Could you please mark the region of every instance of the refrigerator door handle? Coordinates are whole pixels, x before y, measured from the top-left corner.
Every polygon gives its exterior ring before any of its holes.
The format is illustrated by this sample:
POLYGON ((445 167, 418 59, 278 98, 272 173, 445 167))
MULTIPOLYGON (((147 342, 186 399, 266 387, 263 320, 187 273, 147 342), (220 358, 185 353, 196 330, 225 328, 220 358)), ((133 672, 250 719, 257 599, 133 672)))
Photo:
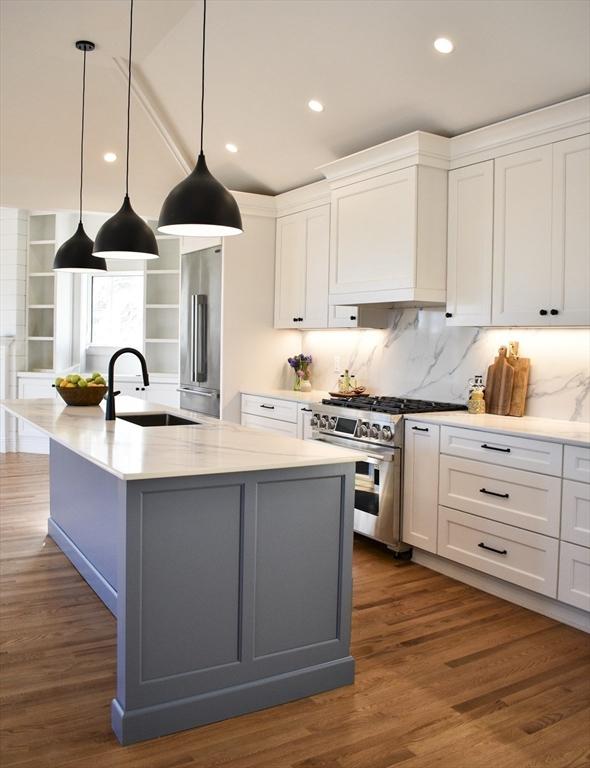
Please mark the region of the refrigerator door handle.
POLYGON ((196 340, 195 334, 196 328, 196 314, 197 294, 191 294, 190 317, 190 372, 191 370, 190 378, 192 382, 196 382, 196 356, 195 352, 196 340))
POLYGON ((207 295, 203 294, 196 295, 196 316, 197 324, 196 333, 197 337, 196 366, 196 377, 194 380, 199 383, 207 381, 208 372, 207 371, 207 360, 208 356, 207 343, 208 328, 207 330, 208 312, 207 295))

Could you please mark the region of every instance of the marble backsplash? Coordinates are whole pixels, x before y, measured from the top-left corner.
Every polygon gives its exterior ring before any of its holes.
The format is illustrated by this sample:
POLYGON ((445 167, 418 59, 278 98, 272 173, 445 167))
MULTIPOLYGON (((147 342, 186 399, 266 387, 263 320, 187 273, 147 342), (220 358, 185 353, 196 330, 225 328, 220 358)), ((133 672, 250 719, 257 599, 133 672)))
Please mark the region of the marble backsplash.
POLYGON ((447 327, 443 313, 433 309, 407 309, 392 312, 390 327, 386 330, 351 330, 309 331, 302 336, 302 351, 313 356, 313 387, 320 389, 333 389, 337 380, 336 365, 349 369, 372 393, 434 399, 451 402, 465 402, 468 390, 468 379, 477 373, 485 374, 499 347, 511 340, 520 341, 520 355, 531 358, 531 370, 525 415, 590 422, 590 329, 478 328, 447 327))

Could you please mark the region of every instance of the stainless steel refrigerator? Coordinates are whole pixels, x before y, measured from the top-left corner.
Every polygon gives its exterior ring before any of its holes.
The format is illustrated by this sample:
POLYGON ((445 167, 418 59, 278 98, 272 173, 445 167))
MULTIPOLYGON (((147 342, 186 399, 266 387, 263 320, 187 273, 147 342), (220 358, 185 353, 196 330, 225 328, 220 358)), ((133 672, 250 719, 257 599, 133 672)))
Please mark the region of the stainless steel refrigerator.
POLYGON ((216 417, 220 417, 220 392, 221 334, 222 260, 221 245, 211 248, 182 255, 181 266, 180 347, 180 407, 216 417))

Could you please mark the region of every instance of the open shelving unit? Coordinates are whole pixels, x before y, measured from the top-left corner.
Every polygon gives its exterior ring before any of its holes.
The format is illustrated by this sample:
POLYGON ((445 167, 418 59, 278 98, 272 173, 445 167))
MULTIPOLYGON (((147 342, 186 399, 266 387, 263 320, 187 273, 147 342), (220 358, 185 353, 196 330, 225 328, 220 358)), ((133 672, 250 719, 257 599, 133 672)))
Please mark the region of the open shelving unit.
POLYGON ((56 277, 52 270, 56 247, 56 214, 44 213, 31 215, 29 221, 29 240, 27 274, 27 313, 26 317, 27 337, 27 367, 31 370, 52 370, 54 366, 55 310, 56 277))

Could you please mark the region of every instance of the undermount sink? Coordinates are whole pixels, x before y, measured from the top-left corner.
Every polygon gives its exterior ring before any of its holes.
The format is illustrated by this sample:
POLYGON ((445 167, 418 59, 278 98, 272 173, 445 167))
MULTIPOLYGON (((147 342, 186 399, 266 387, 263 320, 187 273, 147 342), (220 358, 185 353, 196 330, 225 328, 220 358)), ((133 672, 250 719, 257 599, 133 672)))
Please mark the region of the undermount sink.
POLYGON ((144 413, 140 414, 120 415, 115 418, 124 420, 143 427, 167 426, 190 425, 197 425, 201 422, 193 421, 168 413, 144 413))

